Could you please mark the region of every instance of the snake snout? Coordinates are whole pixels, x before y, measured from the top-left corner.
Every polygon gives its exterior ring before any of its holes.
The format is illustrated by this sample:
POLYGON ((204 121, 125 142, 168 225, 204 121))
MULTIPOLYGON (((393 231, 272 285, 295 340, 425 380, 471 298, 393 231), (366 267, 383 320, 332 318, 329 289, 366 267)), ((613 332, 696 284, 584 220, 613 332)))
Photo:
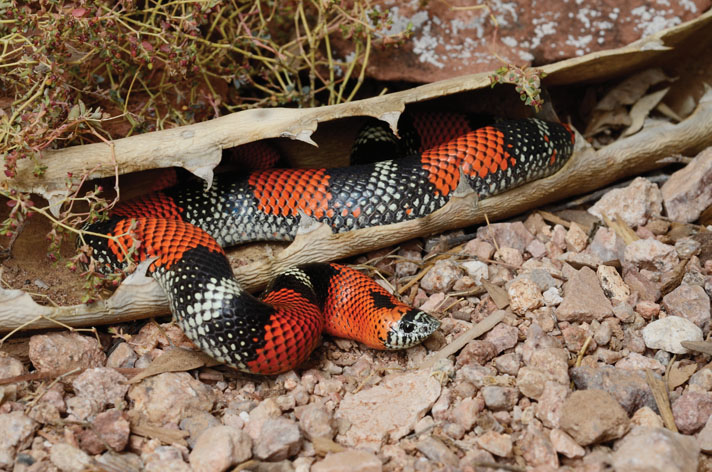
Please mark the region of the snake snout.
POLYGON ((433 333, 440 325, 440 321, 428 314, 422 311, 412 309, 407 312, 399 321, 392 326, 388 333, 385 345, 386 349, 392 350, 405 349, 411 347, 420 343, 433 333))

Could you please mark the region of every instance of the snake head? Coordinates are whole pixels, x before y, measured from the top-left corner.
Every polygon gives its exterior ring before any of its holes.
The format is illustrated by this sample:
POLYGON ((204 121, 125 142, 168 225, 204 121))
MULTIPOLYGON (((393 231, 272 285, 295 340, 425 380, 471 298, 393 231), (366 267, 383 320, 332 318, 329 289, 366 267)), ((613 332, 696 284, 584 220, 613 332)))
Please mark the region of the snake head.
POLYGON ((385 349, 392 350, 396 350, 409 348, 422 342, 434 332, 440 325, 440 321, 425 312, 411 308, 396 322, 392 324, 386 338, 385 345, 385 349))

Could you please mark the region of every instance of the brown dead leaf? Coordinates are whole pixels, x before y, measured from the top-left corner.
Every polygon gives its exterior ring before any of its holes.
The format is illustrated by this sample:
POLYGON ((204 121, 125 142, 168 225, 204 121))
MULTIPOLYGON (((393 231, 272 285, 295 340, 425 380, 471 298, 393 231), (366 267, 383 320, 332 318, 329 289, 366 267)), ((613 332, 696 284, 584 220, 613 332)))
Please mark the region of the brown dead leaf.
POLYGON ((622 219, 618 217, 614 220, 611 220, 607 215, 603 215, 603 220, 607 227, 615 231, 617 235, 621 237, 627 245, 639 239, 640 239, 632 228, 629 227, 622 219))
POLYGON ((645 120, 653 109, 657 106, 671 88, 668 87, 644 96, 634 104, 630 111, 631 123, 629 127, 621 133, 621 137, 629 136, 638 132, 643 126, 645 120))
POLYGON ((676 361, 672 366, 667 376, 668 389, 673 390, 687 382, 692 375, 697 371, 697 363, 691 363, 681 366, 680 361, 676 361))
POLYGON ((197 351, 192 351, 176 347, 169 350, 157 358, 146 368, 141 372, 133 377, 127 383, 134 384, 148 377, 160 374, 166 372, 180 372, 192 370, 200 367, 217 365, 219 363, 203 352, 197 351))
POLYGON ((496 305, 500 310, 506 308, 509 304, 509 298, 507 292, 502 288, 482 278, 482 284, 485 288, 492 299, 496 305))
POLYGON ((186 431, 166 428, 150 423, 143 418, 137 410, 129 410, 128 416, 132 433, 141 436, 153 439, 157 439, 166 444, 178 444, 187 447, 187 443, 184 439, 190 434, 186 431))
POLYGON ((707 354, 712 355, 712 342, 708 341, 682 341, 681 345, 687 349, 707 354))

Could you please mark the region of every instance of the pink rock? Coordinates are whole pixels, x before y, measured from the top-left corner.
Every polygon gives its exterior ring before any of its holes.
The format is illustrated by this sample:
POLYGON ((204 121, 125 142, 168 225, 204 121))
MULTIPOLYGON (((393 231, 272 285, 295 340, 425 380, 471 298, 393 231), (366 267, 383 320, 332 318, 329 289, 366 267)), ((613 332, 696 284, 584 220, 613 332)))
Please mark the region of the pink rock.
POLYGON ((621 437, 628 431, 630 421, 626 412, 610 394, 601 390, 580 390, 572 393, 565 401, 562 407, 560 422, 561 429, 572 436, 578 444, 584 446, 607 441, 621 437))
POLYGON ((449 259, 437 261, 432 268, 420 281, 420 287, 429 292, 446 292, 450 290, 455 283, 463 274, 462 269, 453 261, 449 259))
POLYGON ((339 442, 344 445, 377 448, 386 437, 394 442, 411 432, 416 424, 431 408, 440 395, 441 385, 428 371, 417 371, 409 373, 387 377, 378 386, 362 390, 355 394, 347 393, 335 412, 335 419, 341 418, 351 424, 351 428, 343 434, 337 436, 339 442), (378 411, 377 416, 372 413, 378 411))
POLYGON ((471 430, 477 419, 477 415, 485 408, 485 401, 479 396, 473 397, 464 398, 456 403, 452 411, 452 418, 467 431, 471 430))
POLYGON ((101 408, 107 405, 122 405, 124 402, 124 397, 129 387, 124 376, 113 369, 101 367, 87 369, 76 377, 72 382, 72 386, 77 396, 84 397, 95 403, 101 408))
POLYGON ((546 246, 541 242, 537 239, 534 239, 527 245, 526 250, 533 258, 538 259, 544 257, 547 253, 546 246))
POLYGON ((513 223, 497 223, 479 227, 476 236, 480 239, 489 242, 494 239, 500 248, 505 247, 512 248, 522 252, 526 249, 527 245, 535 238, 520 221, 513 223))
POLYGON ((627 245, 624 254, 625 261, 634 265, 637 269, 642 270, 656 271, 663 273, 671 271, 679 261, 678 255, 673 246, 661 242, 655 239, 639 239, 627 245))
POLYGON ((106 366, 112 368, 133 368, 138 357, 138 356, 128 343, 122 342, 115 347, 107 359, 106 366))
POLYGON ((463 249, 463 253, 475 257, 481 261, 485 261, 491 259, 495 251, 495 247, 491 244, 478 238, 471 240, 465 245, 463 249))
POLYGON ((100 439, 114 451, 122 451, 128 443, 130 431, 130 425, 124 413, 116 409, 111 409, 104 412, 97 414, 92 424, 92 429, 100 439))
POLYGON ((518 341, 519 331, 516 327, 508 325, 504 323, 500 323, 485 335, 484 340, 492 343, 495 347, 497 354, 501 353, 506 350, 515 347, 518 341))
POLYGON ((566 234, 565 240, 569 251, 579 252, 583 251, 586 247, 588 243, 588 236, 579 225, 574 222, 572 222, 569 229, 566 234))
POLYGON ((193 468, 184 461, 182 452, 178 447, 172 446, 158 446, 153 451, 142 454, 145 470, 147 472, 193 472, 193 468))
POLYGON ((631 418, 631 425, 635 426, 639 426, 653 428, 663 428, 664 424, 662 418, 649 407, 645 406, 636 411, 631 418))
POLYGON ((335 424, 333 418, 333 413, 322 404, 318 403, 311 403, 307 405, 300 406, 295 409, 295 415, 299 421, 299 425, 302 431, 306 434, 307 438, 319 437, 332 439, 336 433, 335 424))
POLYGON ((253 447, 255 457, 261 460, 272 461, 280 461, 291 457, 298 453, 301 448, 301 437, 299 429, 296 422, 286 418, 280 417, 279 418, 269 419, 263 423, 259 436, 253 447))
POLYGON ((358 450, 347 450, 340 452, 327 454, 324 459, 314 464, 311 468, 311 472, 382 472, 382 463, 376 456, 366 451, 358 450))
POLYGON ((608 192, 587 211, 600 218, 604 215, 613 220, 620 216, 627 225, 633 227, 644 225, 650 217, 659 217, 662 210, 662 195, 657 185, 639 176, 627 187, 620 189, 614 189, 608 192))
POLYGON ((663 185, 661 190, 667 213, 671 220, 686 223, 690 223, 698 219, 701 213, 712 204, 712 148, 708 148, 703 151, 685 167, 673 173, 663 185))
POLYGON ((467 364, 474 363, 482 365, 489 361, 497 355, 497 351, 495 345, 488 341, 475 339, 475 340, 469 342, 461 351, 457 358, 456 365, 459 367, 467 364))
POLYGON ((541 420, 546 427, 553 428, 558 428, 561 415, 561 409, 566 398, 569 393, 569 387, 565 385, 550 381, 546 381, 536 409, 536 417, 541 420))
POLYGON ((66 371, 91 367, 103 366, 106 361, 106 356, 95 337, 83 336, 76 333, 68 333, 64 332, 31 336, 29 344, 29 357, 36 369, 43 371, 66 371))
POLYGON ((493 431, 488 431, 477 438, 477 445, 483 449, 499 457, 508 457, 512 454, 513 444, 510 434, 505 434, 493 431))
POLYGON ((252 457, 252 441, 247 433, 227 426, 220 425, 209 428, 200 435, 195 446, 190 454, 189 458, 192 469, 197 472, 203 472, 224 471, 237 464, 244 462, 252 457))
POLYGON ((185 416, 187 412, 194 409, 211 411, 215 400, 213 390, 186 372, 177 373, 164 373, 144 379, 139 383, 132 386, 129 391, 128 396, 133 403, 133 407, 150 422, 162 425, 168 423, 176 424, 185 416))
POLYGON ((495 254, 495 259, 514 267, 520 267, 523 262, 523 256, 522 251, 513 248, 507 247, 500 247, 498 251, 495 254))
MULTIPOLYGON (((15 377, 26 373, 24 366, 20 361, 10 356, 7 353, 0 351, 0 379, 15 377)), ((15 401, 18 390, 18 387, 23 386, 25 383, 16 383, 0 386, 0 399, 15 401)))
POLYGON ((660 305, 651 301, 646 300, 642 300, 635 305, 635 311, 644 319, 648 321, 658 316, 660 312, 660 305))
POLYGON ((13 466, 18 447, 34 434, 38 424, 19 410, 4 414, 0 414, 0 467, 9 469, 13 466))
POLYGON ((518 443, 521 452, 528 465, 533 467, 542 466, 545 471, 547 467, 556 470, 559 465, 558 455, 548 435, 533 422, 528 425, 525 433, 518 443))
POLYGON ((52 445, 50 451, 50 460, 54 466, 63 471, 76 471, 91 470, 92 466, 92 458, 85 452, 69 444, 60 442, 52 445))
POLYGON ((600 227, 596 232, 592 241, 588 249, 590 253, 598 257, 601 261, 605 262, 623 259, 625 247, 625 242, 619 237, 615 231, 605 227, 600 227))
POLYGON ((482 394, 486 405, 490 410, 495 411, 505 410, 508 411, 512 409, 517 403, 519 397, 517 388, 506 387, 493 385, 483 387, 482 394))
POLYGON ((688 391, 673 402, 672 407, 673 415, 677 426, 680 431, 685 434, 693 434, 700 430, 706 423, 712 413, 712 393, 708 392, 692 392, 688 391))
POLYGON ((441 441, 431 436, 427 436, 418 441, 416 447, 426 458, 435 463, 440 463, 452 467, 456 466, 459 461, 457 455, 452 451, 441 441))
POLYGON ((583 457, 586 451, 573 440, 573 438, 560 429, 552 429, 549 434, 549 437, 554 448, 558 452, 569 458, 583 457))
POLYGON ((281 416, 281 410, 274 398, 267 398, 249 412, 249 418, 246 430, 253 440, 257 440, 261 433, 262 424, 269 419, 274 419, 281 416))
POLYGON ((612 458, 611 465, 615 471, 646 471, 655 470, 675 472, 698 471, 698 465, 700 448, 694 438, 662 428, 652 428, 636 427, 624 438, 617 442, 612 458))
POLYGON ((613 307, 601 288, 599 281, 594 271, 587 267, 584 267, 574 273, 564 285, 564 298, 561 304, 556 308, 556 315, 559 321, 584 321, 589 322, 594 319, 601 320, 613 314, 613 307))
POLYGON ((655 302, 661 297, 660 283, 655 283, 643 276, 635 267, 625 267, 623 275, 625 283, 630 287, 632 293, 636 294, 640 300, 655 302))
POLYGON ((527 312, 542 306, 543 302, 543 297, 539 288, 533 281, 524 278, 520 278, 513 281, 510 285, 507 291, 510 301, 510 307, 514 313, 522 315, 527 312))
MULTIPOLYGON (((589 329, 580 325, 569 325, 561 330, 567 349, 573 353, 578 353, 583 347, 586 341, 591 335, 589 329)), ((596 342, 592 339, 589 343, 586 352, 589 353, 594 351, 597 347, 596 342)))
POLYGON ((706 333, 709 331, 711 317, 710 308, 710 300, 703 288, 698 285, 690 285, 682 284, 672 291, 663 297, 663 305, 666 311, 669 315, 678 316, 685 318, 694 323, 706 333))
POLYGON ((656 359, 644 356, 636 352, 632 352, 622 359, 616 362, 615 366, 617 369, 639 371, 651 370, 658 373, 664 373, 665 369, 663 365, 656 359))

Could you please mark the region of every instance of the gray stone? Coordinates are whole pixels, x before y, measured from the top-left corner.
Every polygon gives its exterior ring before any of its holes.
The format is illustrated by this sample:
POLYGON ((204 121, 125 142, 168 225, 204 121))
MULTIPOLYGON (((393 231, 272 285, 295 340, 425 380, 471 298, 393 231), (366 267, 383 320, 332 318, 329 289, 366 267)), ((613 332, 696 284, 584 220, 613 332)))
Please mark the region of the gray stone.
POLYGON ((656 428, 636 427, 624 438, 618 441, 616 449, 612 456, 613 469, 617 471, 634 472, 697 472, 700 448, 693 437, 687 436, 662 428, 656 428))
POLYGON ((630 415, 643 406, 647 406, 657 411, 657 407, 652 392, 647 383, 644 371, 618 369, 610 366, 593 367, 585 366, 571 368, 570 374, 575 386, 579 390, 589 390, 593 389, 602 390, 610 393, 625 410, 630 415))

